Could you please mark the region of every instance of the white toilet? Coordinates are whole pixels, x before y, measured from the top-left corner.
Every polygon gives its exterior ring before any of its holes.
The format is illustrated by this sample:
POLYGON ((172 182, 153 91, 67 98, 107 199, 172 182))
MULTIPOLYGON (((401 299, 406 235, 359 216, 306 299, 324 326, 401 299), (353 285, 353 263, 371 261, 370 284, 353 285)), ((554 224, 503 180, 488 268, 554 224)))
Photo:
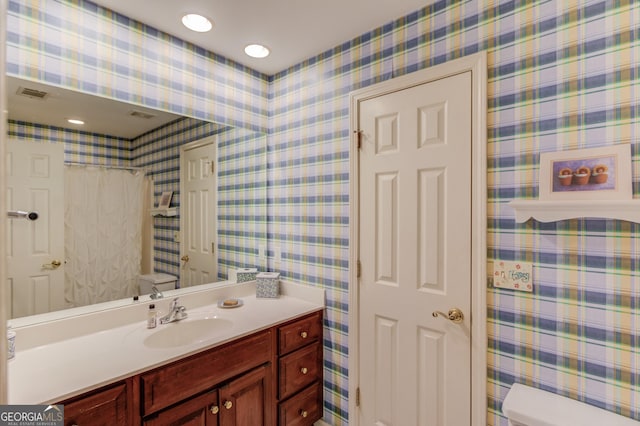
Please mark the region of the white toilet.
POLYGON ((502 411, 508 419, 511 426, 640 426, 640 422, 619 415, 566 397, 517 383, 512 385, 502 405, 502 411))
POLYGON ((151 274, 141 275, 140 274, 138 283, 139 285, 139 295, 152 294, 152 287, 154 284, 160 292, 176 289, 177 277, 169 274, 163 273, 155 273, 151 274))

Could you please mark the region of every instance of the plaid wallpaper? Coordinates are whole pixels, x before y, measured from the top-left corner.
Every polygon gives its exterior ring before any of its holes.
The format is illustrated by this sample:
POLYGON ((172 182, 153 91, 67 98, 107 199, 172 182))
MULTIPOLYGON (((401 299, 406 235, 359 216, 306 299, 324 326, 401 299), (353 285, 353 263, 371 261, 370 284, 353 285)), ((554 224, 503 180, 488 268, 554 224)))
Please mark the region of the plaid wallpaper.
POLYGON ((347 301, 349 142, 348 92, 359 88, 482 50, 488 52, 488 259, 526 260, 534 263, 534 292, 529 294, 489 287, 488 292, 488 425, 507 425, 501 414, 501 403, 512 382, 521 382, 569 396, 640 420, 639 283, 638 262, 640 239, 636 239, 640 225, 614 220, 578 219, 545 224, 533 221, 516 225, 513 211, 506 204, 512 199, 537 198, 539 152, 632 143, 635 194, 638 190, 639 75, 640 3, 632 1, 519 1, 437 1, 432 5, 358 37, 273 76, 269 152, 269 245, 282 247, 283 275, 327 288, 327 312, 325 405, 333 424, 347 423, 347 301))
POLYGON ((267 240, 270 255, 281 248, 283 277, 322 287, 328 292, 325 326, 325 421, 335 425, 348 424, 347 360, 349 127, 347 94, 353 90, 484 49, 488 54, 488 259, 526 260, 534 263, 534 293, 528 294, 488 287, 488 425, 507 425, 500 412, 501 403, 512 382, 528 383, 640 420, 639 279, 637 270, 640 245, 638 224, 615 220, 577 219, 544 224, 533 221, 516 225, 513 212, 506 204, 513 198, 537 198, 539 152, 632 143, 635 196, 638 192, 638 130, 640 3, 632 0, 440 0, 268 78, 86 2, 10 1, 8 61, 9 73, 196 117, 257 130, 268 129, 267 161, 267 240))
POLYGON ((50 84, 196 118, 266 132, 268 82, 266 76, 212 53, 84 0, 9 0, 7 30, 7 73, 26 79, 32 79, 50 84))
POLYGON ((8 123, 8 137, 15 139, 64 144, 64 152, 65 162, 70 162, 106 166, 119 166, 126 167, 131 166, 130 157, 131 143, 128 139, 106 135, 83 132, 72 129, 11 120, 8 123))
POLYGON ((180 276, 180 243, 174 242, 173 233, 180 230, 180 145, 217 135, 218 155, 217 173, 218 181, 217 201, 218 215, 218 278, 227 279, 227 267, 256 267, 260 265, 258 254, 259 247, 266 244, 266 134, 189 118, 184 118, 136 138, 132 143, 131 161, 133 165, 143 167, 148 170, 154 181, 154 202, 156 206, 163 191, 174 191, 171 206, 178 207, 178 217, 154 217, 154 271, 180 276))

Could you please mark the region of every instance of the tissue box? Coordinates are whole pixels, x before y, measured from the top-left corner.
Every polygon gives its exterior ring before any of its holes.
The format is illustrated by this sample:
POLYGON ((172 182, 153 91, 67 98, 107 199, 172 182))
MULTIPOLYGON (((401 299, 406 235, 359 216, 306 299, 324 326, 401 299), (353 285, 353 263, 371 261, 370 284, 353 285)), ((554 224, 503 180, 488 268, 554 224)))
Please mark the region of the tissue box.
POLYGON ((258 273, 256 268, 239 268, 236 272, 236 282, 239 283, 256 280, 256 277, 258 273))
POLYGON ((256 298, 279 298, 279 279, 280 273, 274 272, 265 272, 257 274, 256 280, 256 298))

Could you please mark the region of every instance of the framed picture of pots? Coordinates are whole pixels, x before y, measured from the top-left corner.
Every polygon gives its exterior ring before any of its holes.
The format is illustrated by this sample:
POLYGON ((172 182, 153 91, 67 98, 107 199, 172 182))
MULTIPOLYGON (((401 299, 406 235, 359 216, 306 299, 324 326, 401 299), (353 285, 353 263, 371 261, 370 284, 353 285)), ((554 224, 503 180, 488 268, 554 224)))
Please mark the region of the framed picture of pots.
POLYGON ((629 143, 605 147, 542 153, 540 155, 540 177, 539 200, 632 200, 631 152, 629 143))

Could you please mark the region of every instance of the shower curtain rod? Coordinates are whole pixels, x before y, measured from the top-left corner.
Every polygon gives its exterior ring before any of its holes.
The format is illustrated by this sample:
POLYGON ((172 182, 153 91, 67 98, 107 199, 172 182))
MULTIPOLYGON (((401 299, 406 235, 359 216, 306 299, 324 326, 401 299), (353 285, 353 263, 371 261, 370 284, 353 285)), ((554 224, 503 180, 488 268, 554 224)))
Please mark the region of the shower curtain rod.
POLYGON ((69 162, 65 161, 64 164, 65 165, 81 167, 96 167, 101 168, 121 170, 134 171, 139 171, 148 172, 144 167, 124 166, 101 165, 97 164, 91 164, 75 162, 69 162))

